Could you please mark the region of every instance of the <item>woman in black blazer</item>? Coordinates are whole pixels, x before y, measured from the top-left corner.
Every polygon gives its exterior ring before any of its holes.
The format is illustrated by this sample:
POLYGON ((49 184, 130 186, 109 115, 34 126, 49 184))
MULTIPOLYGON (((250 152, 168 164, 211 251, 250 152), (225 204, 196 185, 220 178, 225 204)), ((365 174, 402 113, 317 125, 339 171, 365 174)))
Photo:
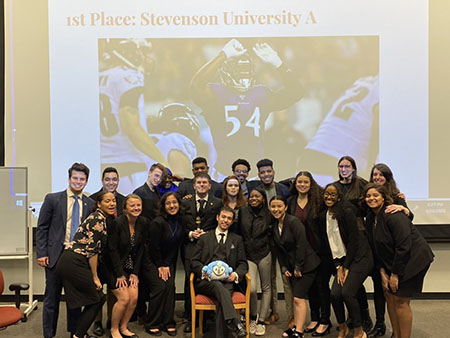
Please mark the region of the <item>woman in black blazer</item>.
POLYGON ((114 220, 108 232, 108 253, 105 258, 105 264, 107 268, 104 274, 105 281, 117 300, 112 309, 110 336, 114 338, 127 337, 137 337, 136 334, 128 330, 128 324, 136 306, 138 295, 138 286, 139 280, 138 276, 141 266, 146 236, 147 221, 144 217, 140 216, 142 211, 142 199, 137 195, 133 194, 129 194, 125 199, 123 203, 123 214, 114 220))
POLYGON ((321 212, 319 220, 323 244, 325 243, 329 258, 333 260, 336 268, 336 276, 333 282, 331 292, 332 304, 339 327, 339 338, 347 337, 349 330, 346 323, 344 304, 345 303, 354 327, 354 337, 357 338, 367 337, 366 333, 362 330, 360 308, 356 295, 367 276, 373 265, 373 260, 370 248, 365 233, 358 228, 356 217, 356 211, 354 207, 343 199, 343 195, 336 183, 331 183, 326 186, 324 193, 324 202, 327 209, 321 212))
POLYGON ((161 205, 158 216, 151 222, 149 235, 148 239, 151 264, 149 273, 153 284, 150 291, 149 310, 148 319, 145 325, 147 333, 157 336, 161 335, 161 329, 166 331, 169 336, 174 336, 177 334, 176 325, 174 318, 175 298, 175 276, 178 251, 184 239, 187 235, 186 226, 187 219, 181 209, 181 198, 176 192, 166 192, 161 199, 161 205))
POLYGON ((300 220, 294 216, 287 214, 287 201, 285 197, 281 196, 274 196, 270 201, 270 209, 275 221, 272 225, 273 233, 273 239, 275 247, 276 255, 280 265, 282 273, 291 280, 294 297, 294 318, 295 326, 291 329, 286 330, 283 334, 283 337, 303 337, 303 329, 306 318, 306 300, 308 292, 315 279, 316 269, 320 262, 319 258, 309 244, 306 235, 304 226, 300 220))
MULTIPOLYGON (((324 207, 323 202, 323 188, 319 186, 312 176, 308 171, 300 171, 295 178, 290 190, 290 196, 287 200, 288 204, 288 213, 299 218, 305 227, 306 236, 310 245, 319 257, 321 250, 320 230, 318 223, 319 214, 324 207)), ((310 311, 311 321, 304 331, 307 333, 312 333, 312 336, 324 336, 329 333, 331 328, 330 315, 330 310, 331 306, 329 282, 334 267, 332 262, 328 255, 324 255, 320 257, 321 262, 318 268, 315 281, 309 291, 308 296, 310 311)))
POLYGON ((421 293, 425 275, 429 268, 434 256, 430 248, 423 237, 410 220, 403 212, 393 213, 386 213, 385 210, 392 201, 391 197, 384 186, 380 186, 370 182, 364 189, 365 202, 371 211, 366 218, 366 225, 370 239, 375 249, 376 265, 380 272, 393 332, 395 337, 407 338, 411 336, 412 320, 412 312, 410 306, 410 298, 421 293))
MULTIPOLYGON (((373 166, 370 176, 370 182, 385 187, 388 195, 393 199, 392 203, 385 208, 385 212, 389 213, 402 212, 412 220, 413 220, 414 216, 407 205, 404 194, 399 191, 398 189, 391 170, 386 164, 378 163, 373 166)), ((373 294, 376 316, 376 322, 374 327, 368 334, 369 338, 375 338, 384 335, 386 331, 385 318, 385 308, 386 303, 379 270, 375 266, 370 275, 372 278, 374 290, 374 296, 373 294)), ((363 206, 365 210, 366 215, 370 210, 364 202, 363 206)), ((360 198, 364 199, 363 193, 360 198)), ((373 252, 375 250, 372 246, 373 252)))

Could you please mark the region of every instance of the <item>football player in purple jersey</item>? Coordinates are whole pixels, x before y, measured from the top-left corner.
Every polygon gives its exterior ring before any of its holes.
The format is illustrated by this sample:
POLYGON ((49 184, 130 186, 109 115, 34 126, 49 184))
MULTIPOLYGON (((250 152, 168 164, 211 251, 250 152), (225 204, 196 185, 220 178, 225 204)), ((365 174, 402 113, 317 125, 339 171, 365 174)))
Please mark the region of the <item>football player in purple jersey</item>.
POLYGON ((265 85, 255 83, 255 67, 253 59, 247 49, 237 39, 232 39, 226 44, 218 55, 200 68, 194 76, 191 83, 191 93, 194 103, 202 108, 202 113, 210 128, 215 148, 217 152, 216 170, 221 173, 227 173, 230 165, 237 156, 243 156, 253 163, 264 156, 264 130, 265 122, 271 112, 278 111, 289 107, 301 99, 304 93, 303 87, 296 76, 281 59, 276 51, 266 43, 257 43, 252 49, 253 53, 264 62, 274 67, 279 75, 282 85, 281 89, 273 90, 265 85), (241 149, 242 153, 237 154, 236 149, 241 149))

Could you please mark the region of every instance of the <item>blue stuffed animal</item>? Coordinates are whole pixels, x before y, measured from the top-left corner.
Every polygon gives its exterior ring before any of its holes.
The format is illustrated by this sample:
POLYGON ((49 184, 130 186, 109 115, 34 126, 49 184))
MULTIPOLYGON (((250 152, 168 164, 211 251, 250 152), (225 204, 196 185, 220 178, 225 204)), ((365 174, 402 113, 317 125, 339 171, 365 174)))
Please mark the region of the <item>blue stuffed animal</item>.
POLYGON ((202 268, 202 272, 207 275, 208 275, 210 281, 211 280, 217 280, 222 281, 228 278, 228 277, 233 271, 233 269, 226 263, 222 261, 213 261, 207 265, 202 268))

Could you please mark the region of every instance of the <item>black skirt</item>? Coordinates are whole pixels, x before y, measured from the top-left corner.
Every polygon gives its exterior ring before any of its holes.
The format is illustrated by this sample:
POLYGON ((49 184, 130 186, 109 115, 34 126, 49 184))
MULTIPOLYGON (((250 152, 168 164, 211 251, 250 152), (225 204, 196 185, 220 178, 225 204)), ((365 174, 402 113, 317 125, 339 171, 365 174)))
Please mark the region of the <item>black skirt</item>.
POLYGON ((68 250, 64 250, 57 263, 56 270, 63 282, 63 283, 67 305, 69 309, 80 308, 80 307, 97 303, 101 301, 103 297, 102 290, 97 290, 93 280, 92 274, 87 257, 68 250))
POLYGON ((307 299, 308 293, 315 279, 316 274, 316 270, 313 270, 313 271, 303 274, 302 277, 293 277, 295 276, 290 277, 294 297, 302 299, 307 299))

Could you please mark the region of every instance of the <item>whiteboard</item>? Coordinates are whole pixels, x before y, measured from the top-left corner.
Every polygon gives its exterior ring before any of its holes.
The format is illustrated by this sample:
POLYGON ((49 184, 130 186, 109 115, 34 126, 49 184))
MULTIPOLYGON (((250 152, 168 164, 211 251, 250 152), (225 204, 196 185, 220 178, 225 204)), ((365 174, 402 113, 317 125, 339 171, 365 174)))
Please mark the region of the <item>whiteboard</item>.
POLYGON ((28 254, 27 208, 28 202, 27 168, 19 167, 0 167, 0 255, 24 255, 28 254))

